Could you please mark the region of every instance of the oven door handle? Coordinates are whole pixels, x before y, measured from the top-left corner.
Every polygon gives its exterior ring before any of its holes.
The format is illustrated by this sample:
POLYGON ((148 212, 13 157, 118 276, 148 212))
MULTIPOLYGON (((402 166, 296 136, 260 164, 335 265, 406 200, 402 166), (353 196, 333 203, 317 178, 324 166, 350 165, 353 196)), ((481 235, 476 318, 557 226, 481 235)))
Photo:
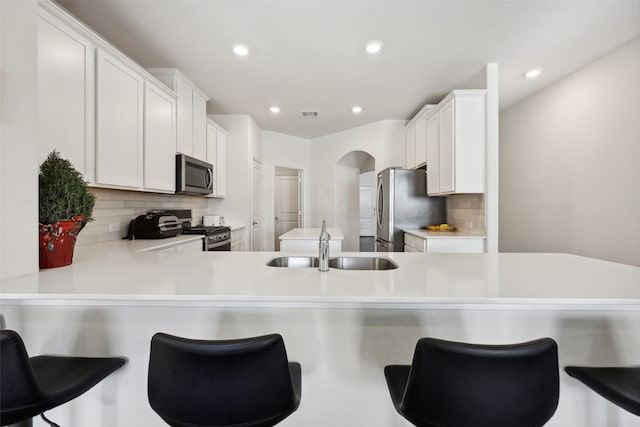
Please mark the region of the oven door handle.
POLYGON ((210 249, 220 247, 228 244, 232 241, 229 239, 221 241, 215 243, 211 245, 208 245, 207 248, 210 249))

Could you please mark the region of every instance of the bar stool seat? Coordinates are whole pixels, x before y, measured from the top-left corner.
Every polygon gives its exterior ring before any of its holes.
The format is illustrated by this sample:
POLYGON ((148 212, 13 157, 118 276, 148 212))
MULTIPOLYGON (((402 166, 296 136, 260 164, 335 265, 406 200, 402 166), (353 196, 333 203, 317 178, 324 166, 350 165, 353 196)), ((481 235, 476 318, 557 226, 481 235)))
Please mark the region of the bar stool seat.
POLYGON ((81 395, 126 363, 126 357, 111 357, 97 358, 42 355, 29 358, 22 339, 17 332, 10 330, 1 330, 0 335, 0 425, 4 426, 28 420, 35 416, 69 401, 81 395))
POLYGON ((412 365, 390 365, 385 367, 384 371, 392 401, 398 413, 415 425, 421 427, 445 427, 452 426, 475 427, 541 427, 554 415, 558 404, 559 392, 559 373, 556 342, 549 337, 524 343, 504 345, 486 345, 462 343, 423 337, 417 342, 412 365))
POLYGON ((564 368, 568 375, 577 379, 609 401, 635 415, 640 416, 640 367, 594 367, 568 366, 564 368))
POLYGON ((298 409, 301 397, 301 367, 299 363, 288 361, 282 336, 276 334, 233 340, 195 340, 158 333, 152 337, 148 377, 148 399, 153 410, 169 425, 175 427, 226 427, 273 427, 298 409))

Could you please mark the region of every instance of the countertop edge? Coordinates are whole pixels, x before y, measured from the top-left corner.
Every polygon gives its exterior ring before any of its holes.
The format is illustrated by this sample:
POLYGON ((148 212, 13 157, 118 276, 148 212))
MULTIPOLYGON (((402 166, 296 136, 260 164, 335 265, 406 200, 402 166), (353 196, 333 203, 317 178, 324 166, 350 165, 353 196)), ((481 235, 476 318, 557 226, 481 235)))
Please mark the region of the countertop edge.
POLYGON ((625 300, 619 299, 601 299, 603 300, 560 298, 552 301, 544 298, 489 298, 480 300, 457 298, 398 298, 392 299, 345 297, 319 297, 315 298, 283 297, 273 298, 257 296, 218 296, 213 298, 209 295, 140 295, 132 298, 132 295, 78 295, 71 297, 67 294, 12 294, 2 296, 2 305, 24 306, 28 305, 53 306, 61 305, 102 306, 165 307, 214 307, 255 308, 320 308, 341 309, 345 308, 384 309, 394 310, 401 309, 449 309, 498 310, 527 310, 542 311, 546 310, 585 311, 640 311, 640 299, 625 300))
POLYGON ((425 239, 440 238, 455 238, 478 239, 486 239, 486 236, 481 234, 475 234, 467 232, 455 231, 440 231, 418 230, 403 230, 403 232, 410 234, 417 237, 425 239))

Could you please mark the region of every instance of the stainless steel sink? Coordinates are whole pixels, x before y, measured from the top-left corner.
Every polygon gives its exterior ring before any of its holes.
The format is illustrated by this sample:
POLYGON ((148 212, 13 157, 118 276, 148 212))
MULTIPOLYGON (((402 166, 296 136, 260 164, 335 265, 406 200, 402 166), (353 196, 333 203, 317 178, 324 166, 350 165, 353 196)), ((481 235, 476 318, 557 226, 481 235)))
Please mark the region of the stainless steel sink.
POLYGON ((267 262, 266 266, 279 267, 295 268, 318 267, 319 265, 319 260, 317 257, 303 256, 285 256, 281 257, 277 257, 272 259, 267 262))
MULTIPOLYGON (((389 270, 398 268, 397 264, 389 258, 381 257, 334 257, 329 259, 329 267, 337 269, 350 270, 389 270)), ((305 256, 283 256, 273 258, 266 263, 267 266, 275 267, 294 268, 302 268, 319 267, 319 257, 305 256)))
POLYGON ((329 260, 329 266, 332 268, 348 270, 389 270, 398 268, 398 265, 389 258, 377 257, 336 257, 329 260))

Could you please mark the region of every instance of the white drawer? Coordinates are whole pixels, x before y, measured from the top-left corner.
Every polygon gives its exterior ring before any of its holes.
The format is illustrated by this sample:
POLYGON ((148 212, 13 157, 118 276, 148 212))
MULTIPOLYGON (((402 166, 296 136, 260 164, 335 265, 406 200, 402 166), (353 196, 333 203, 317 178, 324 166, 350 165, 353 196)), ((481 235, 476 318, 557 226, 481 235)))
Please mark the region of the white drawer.
POLYGON ((410 252, 425 252, 425 239, 407 233, 404 234, 405 241, 405 252, 407 252, 406 247, 410 247, 415 250, 410 252))
POLYGON ((461 253, 480 253, 484 252, 484 238, 434 238, 432 239, 427 239, 426 252, 438 252, 461 253))

